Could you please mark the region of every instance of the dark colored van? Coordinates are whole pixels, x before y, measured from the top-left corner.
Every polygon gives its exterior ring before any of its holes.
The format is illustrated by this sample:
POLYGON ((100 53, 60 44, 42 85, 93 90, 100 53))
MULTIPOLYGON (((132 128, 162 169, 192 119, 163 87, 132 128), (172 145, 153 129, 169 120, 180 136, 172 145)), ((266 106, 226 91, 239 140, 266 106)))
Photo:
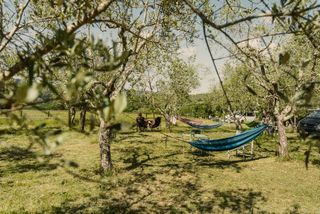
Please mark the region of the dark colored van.
POLYGON ((307 136, 311 134, 312 135, 319 136, 320 138, 320 110, 316 110, 298 122, 298 131, 302 137, 303 137, 307 136))

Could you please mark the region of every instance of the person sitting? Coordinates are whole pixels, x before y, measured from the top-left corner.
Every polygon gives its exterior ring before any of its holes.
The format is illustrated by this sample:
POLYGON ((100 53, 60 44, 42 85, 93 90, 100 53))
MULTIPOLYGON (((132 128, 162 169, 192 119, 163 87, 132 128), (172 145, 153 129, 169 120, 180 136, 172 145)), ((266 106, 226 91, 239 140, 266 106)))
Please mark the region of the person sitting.
POLYGON ((137 118, 136 119, 136 123, 139 131, 143 131, 146 127, 147 129, 147 124, 144 117, 143 118, 142 113, 139 113, 137 118))

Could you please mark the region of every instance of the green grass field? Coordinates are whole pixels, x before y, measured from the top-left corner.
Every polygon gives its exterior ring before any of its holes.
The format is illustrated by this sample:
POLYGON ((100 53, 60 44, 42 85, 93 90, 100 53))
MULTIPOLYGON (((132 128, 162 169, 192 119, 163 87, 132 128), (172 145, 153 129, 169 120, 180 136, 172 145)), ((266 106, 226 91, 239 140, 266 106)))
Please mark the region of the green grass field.
MULTIPOLYGON (((202 153, 192 148, 185 142, 187 138, 182 139, 182 133, 187 133, 190 129, 180 123, 173 129, 173 133, 167 133, 163 126, 161 132, 147 132, 139 133, 132 130, 128 130, 118 133, 115 141, 112 145, 112 158, 115 169, 103 176, 99 172, 99 147, 97 139, 97 128, 90 133, 82 134, 76 131, 68 131, 65 125, 67 112, 51 112, 54 116, 58 115, 59 120, 34 111, 24 111, 31 127, 46 121, 48 130, 62 127, 66 131, 63 135, 64 143, 56 149, 54 153, 49 156, 45 156, 40 146, 36 145, 29 151, 24 150, 29 144, 29 136, 24 132, 19 132, 9 127, 7 118, 0 118, 0 213, 146 213, 320 213, 320 155, 316 150, 311 153, 309 169, 305 170, 304 153, 308 147, 305 142, 299 140, 295 133, 289 133, 290 153, 291 161, 282 161, 275 157, 276 149, 276 138, 265 135, 261 136, 255 144, 255 156, 253 160, 233 156, 229 160, 226 152, 202 153), (73 162, 77 163, 78 167, 71 167, 73 162)), ((205 134, 213 138, 220 138, 233 135, 234 127, 228 123, 205 134)), ((133 123, 136 114, 124 114, 120 120, 133 123)))

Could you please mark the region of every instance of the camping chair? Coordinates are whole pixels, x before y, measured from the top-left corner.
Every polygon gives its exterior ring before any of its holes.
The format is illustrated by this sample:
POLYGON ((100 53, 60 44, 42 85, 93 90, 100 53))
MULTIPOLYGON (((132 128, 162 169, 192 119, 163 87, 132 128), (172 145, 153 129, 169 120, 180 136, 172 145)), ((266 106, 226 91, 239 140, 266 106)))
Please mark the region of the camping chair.
POLYGON ((152 130, 158 128, 160 129, 161 119, 161 117, 157 117, 153 120, 149 120, 148 123, 148 128, 150 128, 152 130))

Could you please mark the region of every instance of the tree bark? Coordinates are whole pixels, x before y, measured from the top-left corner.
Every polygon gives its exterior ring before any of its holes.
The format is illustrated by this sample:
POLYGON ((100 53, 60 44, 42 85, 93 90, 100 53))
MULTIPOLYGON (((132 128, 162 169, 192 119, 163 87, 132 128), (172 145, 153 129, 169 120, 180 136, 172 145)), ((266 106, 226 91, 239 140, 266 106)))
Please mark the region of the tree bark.
POLYGON ((86 110, 87 109, 83 108, 80 113, 80 131, 83 132, 84 132, 85 128, 86 114, 86 110))
POLYGON ((71 127, 75 124, 74 123, 76 112, 75 107, 70 107, 68 110, 68 122, 69 128, 73 128, 71 127))
POLYGON ((0 18, 1 16, 0 21, 0 45, 3 39, 4 32, 3 23, 3 18, 4 20, 3 16, 4 18, 3 13, 3 5, 1 2, 0 7, 0 18))
POLYGON ((68 127, 71 128, 72 127, 71 122, 71 111, 69 107, 68 110, 68 127))
POLYGON ((111 152, 110 145, 112 138, 112 131, 110 127, 108 127, 105 121, 100 121, 99 139, 100 151, 100 161, 102 170, 104 171, 112 169, 113 165, 112 166, 111 152))
POLYGON ((170 116, 171 115, 168 114, 164 115, 164 116, 166 123, 166 127, 169 131, 169 132, 173 131, 171 129, 171 125, 170 116))
POLYGON ((277 125, 279 137, 279 146, 278 150, 279 152, 279 156, 283 158, 289 158, 288 147, 288 145, 286 133, 284 121, 283 121, 281 116, 277 117, 277 125))
POLYGON ((235 118, 234 122, 235 121, 236 130, 242 131, 242 127, 240 119, 235 118))

